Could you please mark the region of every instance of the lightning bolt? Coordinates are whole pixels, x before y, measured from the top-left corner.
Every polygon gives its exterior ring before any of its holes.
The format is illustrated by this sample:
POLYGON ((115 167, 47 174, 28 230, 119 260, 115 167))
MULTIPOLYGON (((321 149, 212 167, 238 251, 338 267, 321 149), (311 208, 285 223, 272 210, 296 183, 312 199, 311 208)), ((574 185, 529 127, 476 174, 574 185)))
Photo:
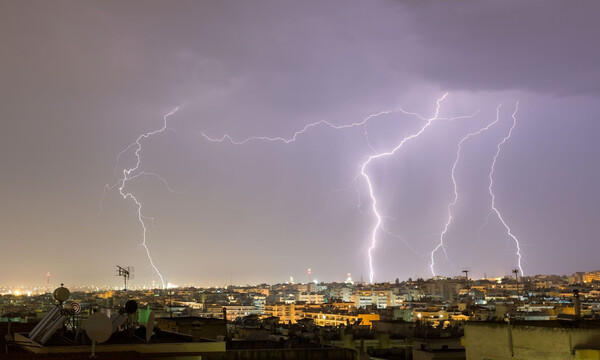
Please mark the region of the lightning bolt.
POLYGON ((377 204, 374 187, 368 174, 367 169, 371 162, 375 160, 393 155, 407 142, 418 137, 436 120, 452 120, 464 118, 471 118, 480 111, 478 110, 472 115, 449 118, 439 117, 439 113, 442 101, 447 97, 448 93, 446 93, 436 101, 436 109, 433 118, 427 118, 416 113, 407 111, 401 108, 383 111, 370 115, 361 121, 342 125, 336 125, 324 120, 308 124, 289 137, 279 137, 257 136, 250 137, 242 140, 235 140, 230 135, 226 134, 218 138, 211 137, 202 131, 202 136, 207 140, 211 142, 229 142, 235 145, 242 145, 252 141, 262 141, 281 142, 288 144, 296 141, 298 137, 311 129, 320 125, 326 126, 336 130, 340 130, 360 126, 362 127, 369 146, 376 154, 368 156, 360 165, 360 171, 353 179, 352 184, 355 185, 356 180, 360 177, 364 178, 368 188, 373 212, 376 219, 370 239, 370 244, 368 250, 368 257, 370 274, 369 275, 370 282, 373 283, 374 278, 373 261, 372 253, 376 246, 378 232, 381 231, 391 236, 402 240, 411 250, 415 251, 402 237, 391 232, 383 227, 383 217, 378 209, 377 204), (369 141, 366 125, 370 120, 382 115, 400 111, 404 114, 414 116, 425 122, 419 131, 402 139, 392 150, 385 152, 377 153, 369 141))
POLYGON ((448 93, 446 93, 436 101, 436 108, 434 116, 426 120, 425 124, 421 127, 419 131, 404 138, 390 151, 376 154, 368 157, 367 160, 362 163, 360 173, 366 181, 368 188, 372 206, 372 210, 376 218, 375 225, 372 231, 370 245, 368 249, 369 271, 370 271, 369 276, 370 282, 372 285, 374 279, 373 258, 372 253, 376 246, 377 240, 377 235, 382 225, 382 216, 377 207, 377 199, 375 196, 373 185, 369 176, 367 173, 367 168, 372 161, 375 160, 393 155, 407 142, 420 136, 438 117, 442 101, 447 97, 448 93))
MULTIPOLYGON (((414 116, 422 120, 426 121, 426 124, 419 133, 413 136, 416 137, 427 128, 433 119, 428 119, 416 113, 407 111, 401 108, 397 108, 390 110, 385 110, 368 116, 359 122, 354 122, 349 124, 337 125, 325 120, 314 122, 306 125, 301 129, 295 132, 292 136, 287 138, 281 137, 255 136, 240 140, 234 140, 230 135, 226 134, 219 138, 212 138, 202 131, 202 136, 210 142, 222 142, 227 141, 235 145, 242 145, 252 141, 260 141, 281 142, 288 144, 296 141, 298 137, 305 133, 311 129, 320 125, 326 126, 336 130, 339 130, 362 126, 369 147, 374 150, 368 139, 368 133, 366 129, 366 124, 372 119, 395 112, 401 112, 404 114, 414 116)), ((366 168, 369 163, 376 158, 393 154, 398 149, 395 149, 388 154, 384 153, 371 156, 362 164, 360 173, 355 176, 352 183, 355 184, 357 178, 361 175, 366 179, 369 186, 371 200, 373 201, 373 208, 377 219, 377 223, 374 232, 373 241, 368 251, 371 284, 373 281, 372 258, 371 253, 375 245, 375 234, 381 226, 381 216, 377 210, 375 197, 370 179, 366 173, 366 168)), ((447 92, 437 103, 438 107, 436 110, 435 119, 438 115, 440 102, 447 96, 447 92)), ((405 240, 397 235, 389 232, 390 235, 400 238, 407 244, 405 240)), ((408 137, 398 147, 398 148, 406 141, 412 137, 408 137)), ((362 212, 359 205, 359 211, 362 212)))
POLYGON ((115 172, 116 174, 120 159, 123 154, 132 149, 135 149, 134 154, 136 159, 136 163, 134 167, 122 169, 123 176, 114 185, 106 185, 104 194, 109 191, 117 187, 120 195, 125 199, 130 199, 136 204, 137 210, 136 212, 138 221, 142 228, 142 241, 141 245, 144 249, 149 260, 151 266, 159 277, 163 288, 165 288, 165 282, 163 276, 155 264, 149 248, 147 244, 147 234, 148 230, 145 221, 146 217, 142 214, 142 203, 137 199, 133 193, 125 190, 126 183, 141 176, 149 176, 158 179, 171 192, 175 192, 168 184, 166 180, 156 173, 145 172, 140 170, 141 158, 140 153, 142 149, 142 140, 163 132, 168 129, 167 124, 168 118, 177 112, 179 108, 175 109, 163 116, 163 126, 158 129, 141 135, 131 144, 118 154, 116 164, 115 172))
POLYGON ((494 184, 493 177, 495 170, 495 166, 498 158, 500 154, 501 148, 511 137, 513 131, 517 124, 516 115, 518 111, 519 107, 518 101, 515 106, 515 109, 511 116, 513 121, 512 125, 507 134, 496 146, 496 152, 494 156, 488 177, 489 179, 489 185, 488 189, 491 197, 491 202, 492 212, 496 214, 498 218, 505 228, 508 235, 512 238, 516 245, 518 251, 516 251, 518 267, 522 275, 524 274, 521 262, 522 256, 520 247, 520 243, 516 236, 513 234, 511 229, 506 222, 497 208, 495 202, 495 195, 493 191, 493 186, 494 184))
POLYGON ((414 253, 421 256, 424 254, 419 253, 414 247, 410 245, 408 241, 402 236, 386 229, 382 223, 381 227, 381 231, 391 237, 401 241, 402 242, 414 253))
POLYGON ((455 175, 457 165, 460 159, 462 147, 463 143, 472 137, 476 136, 486 131, 499 121, 499 116, 500 106, 497 106, 496 119, 488 124, 488 125, 476 131, 469 133, 460 140, 457 146, 456 156, 451 171, 451 178, 453 185, 454 198, 447 208, 448 217, 443 230, 440 235, 439 241, 437 245, 431 253, 431 262, 430 267, 432 275, 436 277, 435 268, 435 253, 441 248, 444 252, 446 258, 448 258, 444 241, 446 235, 449 227, 453 220, 452 210, 458 201, 459 197, 457 183, 455 175))
MULTIPOLYGON (((370 120, 378 117, 396 112, 401 112, 407 115, 413 115, 423 120, 427 120, 416 113, 406 111, 400 108, 390 110, 385 110, 368 116, 361 121, 348 124, 338 125, 332 124, 331 122, 324 120, 314 122, 304 126, 301 130, 296 131, 292 136, 287 138, 281 137, 254 136, 241 140, 234 140, 231 136, 226 134, 219 138, 213 138, 202 132, 202 136, 210 142, 222 142, 226 140, 235 145, 242 145, 252 141, 262 141, 281 142, 288 144, 296 141, 298 137, 313 128, 322 125, 338 130, 362 126, 366 125, 370 120)), ((365 135, 367 134, 365 129, 365 135)))

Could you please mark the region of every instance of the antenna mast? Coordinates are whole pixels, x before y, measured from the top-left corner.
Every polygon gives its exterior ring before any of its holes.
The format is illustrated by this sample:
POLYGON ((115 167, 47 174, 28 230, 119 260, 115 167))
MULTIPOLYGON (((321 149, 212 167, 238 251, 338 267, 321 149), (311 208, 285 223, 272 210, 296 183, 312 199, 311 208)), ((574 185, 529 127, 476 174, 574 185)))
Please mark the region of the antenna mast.
POLYGON ((125 268, 118 265, 116 265, 117 267, 117 276, 123 277, 124 281, 124 291, 127 291, 127 281, 130 279, 132 270, 131 267, 129 267, 125 268))
POLYGON ((519 286, 518 275, 519 271, 518 269, 514 269, 511 271, 515 274, 516 284, 516 290, 517 298, 519 298, 519 286))

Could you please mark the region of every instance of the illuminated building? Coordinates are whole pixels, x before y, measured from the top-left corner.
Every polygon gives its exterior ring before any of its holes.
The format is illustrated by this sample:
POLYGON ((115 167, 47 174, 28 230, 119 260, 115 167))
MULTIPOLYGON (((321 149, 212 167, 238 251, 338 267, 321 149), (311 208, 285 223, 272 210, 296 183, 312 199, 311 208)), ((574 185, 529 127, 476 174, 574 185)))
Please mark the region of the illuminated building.
POLYGON ((293 303, 289 304, 283 303, 276 303, 278 304, 269 305, 265 306, 265 317, 278 317, 281 323, 295 323, 299 320, 304 317, 304 308, 300 305, 297 312, 297 305, 293 303))
POLYGON ((302 302, 320 304, 325 303, 325 296, 321 294, 313 293, 308 293, 305 292, 301 293, 297 293, 295 294, 295 298, 296 302, 302 302))
POLYGON ((332 288, 329 292, 330 296, 330 298, 339 299, 346 302, 350 302, 351 300, 352 291, 351 288, 347 287, 340 287, 336 288, 332 288))
POLYGON ((321 326, 336 326, 354 324, 358 324, 371 327, 373 321, 377 321, 381 318, 379 314, 361 314, 335 313, 319 311, 308 311, 304 314, 306 318, 313 319, 315 324, 321 326))
POLYGON ((393 292, 389 291, 359 291, 351 295, 351 301, 355 303, 356 308, 365 308, 370 306, 374 306, 378 309, 384 309, 390 306, 396 305, 396 296, 393 292))

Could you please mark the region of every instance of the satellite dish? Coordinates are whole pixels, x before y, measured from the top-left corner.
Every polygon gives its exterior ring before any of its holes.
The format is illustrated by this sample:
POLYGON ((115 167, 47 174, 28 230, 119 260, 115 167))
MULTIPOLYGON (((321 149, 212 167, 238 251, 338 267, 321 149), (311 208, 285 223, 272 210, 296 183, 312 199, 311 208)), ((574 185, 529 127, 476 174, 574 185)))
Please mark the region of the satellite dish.
POLYGON ((67 300, 70 296, 70 291, 66 288, 62 286, 56 289, 55 288, 53 295, 56 300, 62 302, 67 300))
POLYGON ((102 343, 109 339, 112 333, 112 325, 111 321, 107 316, 100 312, 96 312, 90 316, 86 322, 85 328, 88 336, 91 340, 98 343, 102 343))
POLYGON ((138 306, 137 302, 134 300, 128 300, 125 304, 125 311, 129 314, 133 314, 137 312, 138 306))
POLYGON ((154 312, 151 312, 148 318, 148 320, 146 326, 146 340, 148 343, 152 335, 154 327, 154 325, 155 319, 154 321, 155 316, 154 312))

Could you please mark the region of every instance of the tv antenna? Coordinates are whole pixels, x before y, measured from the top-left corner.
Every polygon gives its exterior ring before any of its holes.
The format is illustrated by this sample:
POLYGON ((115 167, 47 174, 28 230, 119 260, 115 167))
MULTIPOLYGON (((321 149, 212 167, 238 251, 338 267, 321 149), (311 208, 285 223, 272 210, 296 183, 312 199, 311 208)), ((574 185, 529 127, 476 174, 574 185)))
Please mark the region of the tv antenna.
POLYGON ((117 265, 116 264, 117 268, 117 276, 123 277, 124 283, 124 291, 127 291, 127 281, 134 278, 134 268, 130 266, 124 267, 117 265))
POLYGON ((512 272, 513 273, 515 274, 516 286, 517 299, 519 296, 519 283, 518 279, 519 269, 513 269, 512 272))

